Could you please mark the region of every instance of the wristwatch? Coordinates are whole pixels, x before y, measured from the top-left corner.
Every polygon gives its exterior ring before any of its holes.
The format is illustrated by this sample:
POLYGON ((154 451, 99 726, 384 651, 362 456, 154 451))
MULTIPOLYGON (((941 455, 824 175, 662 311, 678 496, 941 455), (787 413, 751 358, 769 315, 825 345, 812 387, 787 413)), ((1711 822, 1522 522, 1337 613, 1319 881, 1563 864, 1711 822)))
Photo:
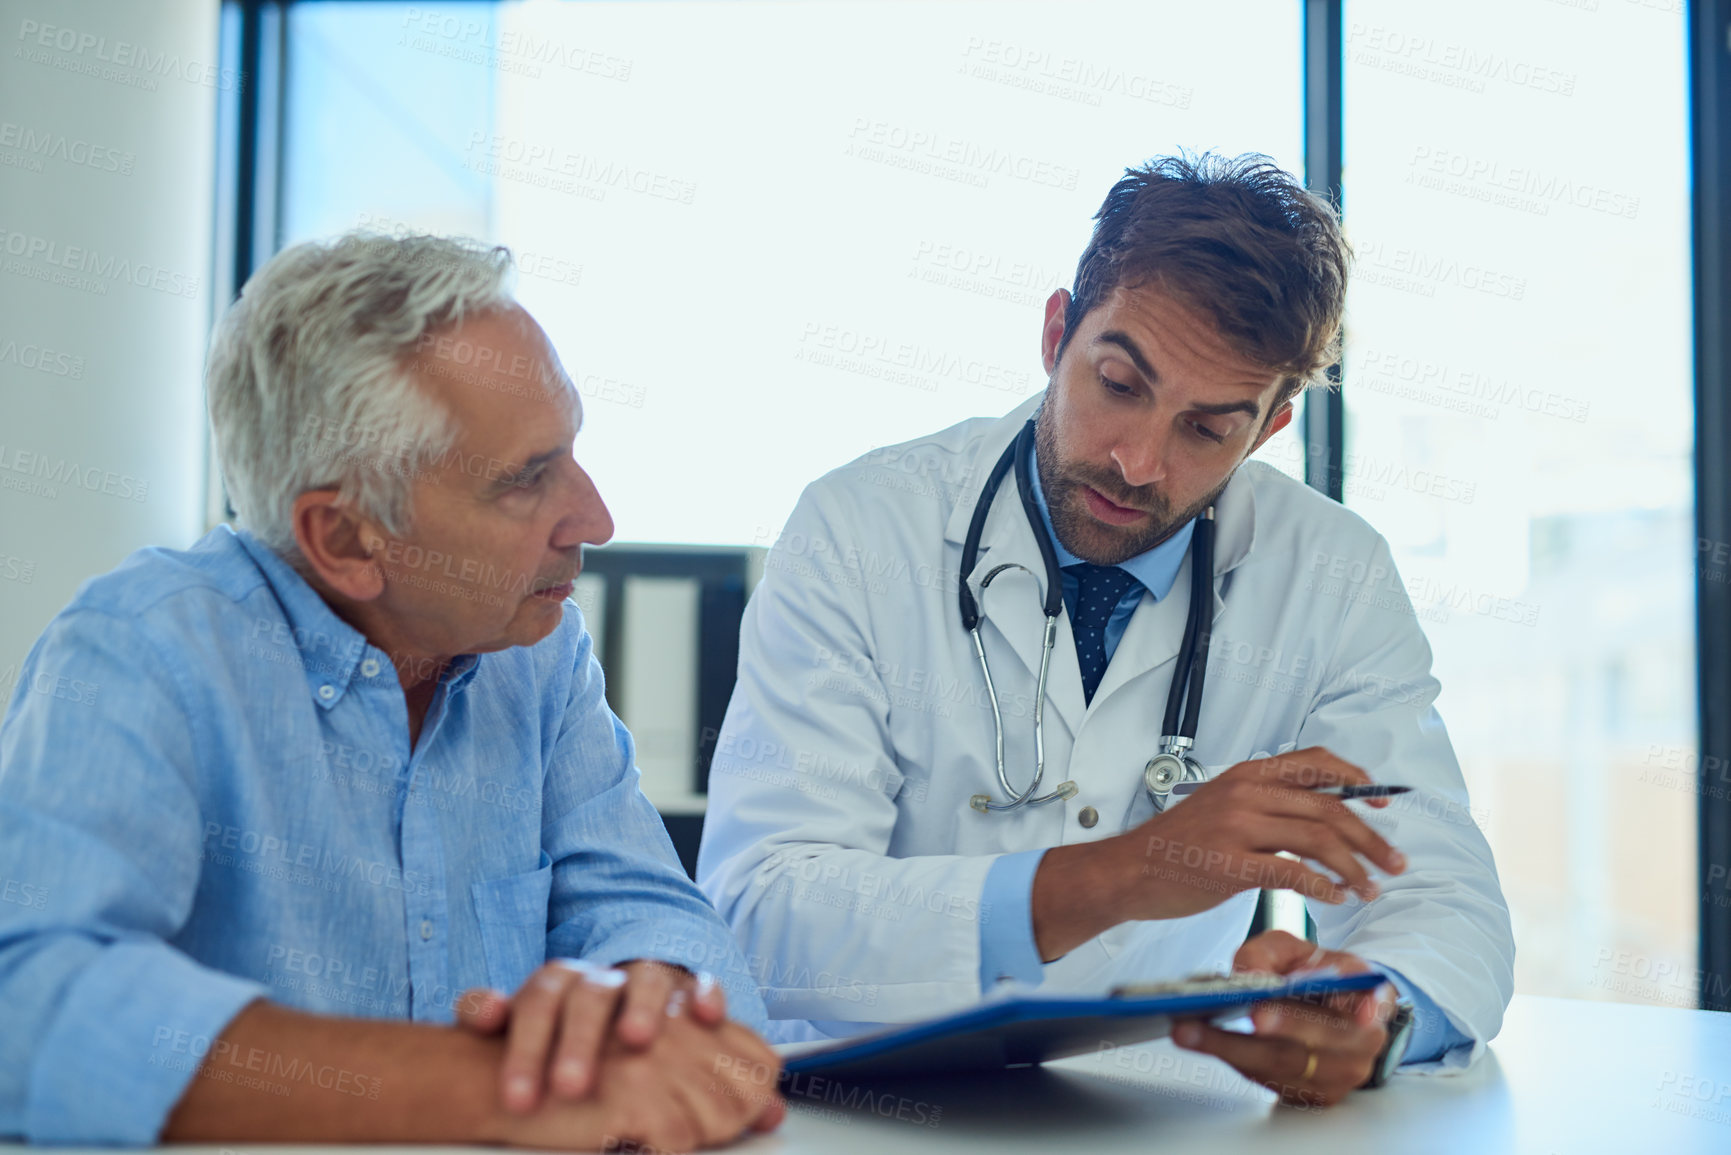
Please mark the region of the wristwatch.
POLYGON ((1413 1033, 1415 1012, 1412 1004, 1401 1000, 1387 1023, 1387 1038, 1373 1065, 1372 1073, 1362 1087, 1366 1089, 1379 1087, 1386 1083, 1400 1066, 1409 1048, 1413 1033))

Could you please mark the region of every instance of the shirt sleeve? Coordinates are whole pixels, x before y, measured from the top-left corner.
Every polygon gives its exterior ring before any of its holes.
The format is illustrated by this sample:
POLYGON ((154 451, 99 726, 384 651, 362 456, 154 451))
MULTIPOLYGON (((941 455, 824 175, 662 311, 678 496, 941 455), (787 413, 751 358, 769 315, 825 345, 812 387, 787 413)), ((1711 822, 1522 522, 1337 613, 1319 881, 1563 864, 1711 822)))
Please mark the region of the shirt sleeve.
POLYGON ((1002 980, 1011 980, 1030 986, 1038 985, 1043 980, 1044 966, 1038 951, 1031 920, 1031 895, 1034 878, 1046 850, 1042 848, 998 856, 987 873, 980 900, 980 980, 982 993, 988 992, 1002 980))
POLYGON ((1397 971, 1384 967, 1402 999, 1413 1006, 1414 1014, 1412 1035, 1401 1065, 1429 1064, 1458 1047, 1470 1047, 1473 1040, 1456 1028, 1430 998, 1397 971))
MULTIPOLYGON (((724 986, 730 1017, 762 1033, 768 1019, 756 981, 729 928, 683 870, 659 815, 641 790, 632 736, 605 702, 603 674, 587 630, 581 627, 567 707, 544 787, 543 847, 554 864, 549 916, 548 956, 584 958, 607 966, 634 959, 653 959, 712 974, 724 986)), ((581 620, 579 612, 569 606, 565 611, 581 620)))
POLYGON ((175 671, 125 619, 83 610, 56 617, 25 661, 0 740, 0 882, 14 900, 0 902, 0 1006, 6 1007, 6 1026, 0 1033, 0 1133, 52 1144, 152 1144, 201 1061, 235 1014, 265 992, 260 986, 202 966, 169 944, 188 918, 200 874, 202 837, 190 754, 208 739, 176 693, 175 671))
POLYGON ((1473 818, 1463 777, 1435 703, 1441 687, 1431 672, 1431 654, 1384 541, 1378 537, 1356 568, 1368 577, 1343 593, 1337 647, 1297 740, 1299 748, 1319 746, 1366 770, 1373 778, 1412 786, 1385 807, 1355 811, 1407 857, 1406 871, 1378 879, 1382 892, 1376 900, 1335 905, 1306 901, 1325 946, 1350 952, 1411 979, 1432 1006, 1428 1026, 1451 1022, 1469 1037, 1472 1047, 1443 1049, 1440 1067, 1455 1071, 1468 1067, 1497 1033, 1513 990, 1514 941, 1490 846, 1473 818))

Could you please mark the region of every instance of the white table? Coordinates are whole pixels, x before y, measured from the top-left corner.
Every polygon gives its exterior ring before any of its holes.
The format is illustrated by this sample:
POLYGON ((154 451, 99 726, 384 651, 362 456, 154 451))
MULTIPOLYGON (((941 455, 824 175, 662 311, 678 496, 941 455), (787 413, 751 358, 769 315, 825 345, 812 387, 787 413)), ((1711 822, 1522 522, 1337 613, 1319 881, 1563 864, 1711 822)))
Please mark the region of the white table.
POLYGON ((1597 1152, 1731 1155, 1731 1014, 1517 996, 1489 1055, 1464 1075, 1434 1077, 1404 1076, 1328 1110, 1304 1111, 1276 1107, 1270 1094, 1213 1060, 1179 1051, 1166 1041, 983 1079, 956 1079, 887 1089, 904 1099, 889 1107, 883 1097, 848 1110, 815 1098, 790 1098, 793 1113, 779 1134, 749 1143, 742 1151, 804 1155, 894 1152, 1135 1152, 1139 1155, 1187 1155, 1191 1152, 1375 1152, 1379 1155, 1597 1152), (942 1108, 935 1126, 917 1125, 933 1108, 942 1108))
MULTIPOLYGON (((1193 1152, 1372 1153, 1376 1155, 1517 1153, 1527 1155, 1731 1153, 1731 1014, 1517 996, 1491 1053, 1468 1073, 1448 1077, 1401 1076, 1381 1090, 1353 1095, 1344 1104, 1321 1112, 1277 1108, 1270 1095, 1214 1061, 1182 1052, 1165 1042, 998 1075, 820 1089, 815 1097, 793 1094, 789 1119, 779 1132, 730 1149, 743 1155, 878 1155, 882 1153, 1069 1152, 1186 1155, 1193 1152)), ((246 1144, 183 1150, 286 1154, 295 1148, 246 1144)), ((380 1155, 392 1149, 367 1146, 354 1151, 380 1155)), ((330 1155, 328 1147, 298 1150, 330 1155)))

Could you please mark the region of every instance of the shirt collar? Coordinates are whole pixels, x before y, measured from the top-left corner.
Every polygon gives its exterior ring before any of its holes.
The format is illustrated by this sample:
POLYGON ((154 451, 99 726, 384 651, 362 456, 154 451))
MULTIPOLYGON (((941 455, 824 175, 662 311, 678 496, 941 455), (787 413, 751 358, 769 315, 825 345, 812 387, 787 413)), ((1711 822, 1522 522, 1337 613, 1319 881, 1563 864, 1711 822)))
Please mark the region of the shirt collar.
MULTIPOLYGON (((1193 519, 1156 546, 1121 563, 1119 567, 1131 574, 1157 600, 1169 593, 1188 549, 1195 523, 1193 519)), ((1035 502, 1061 568, 1084 561, 1066 549, 1056 535, 1043 491, 1035 448, 1030 447, 1030 472, 1035 502)))
MULTIPOLYGON (((262 618, 254 624, 251 641, 266 655, 284 655, 290 647, 298 652, 312 698, 327 710, 340 701, 357 675, 363 680, 388 679, 394 685, 400 683, 388 653, 370 644, 364 635, 337 615, 316 590, 278 554, 246 530, 225 526, 257 567, 282 609, 283 622, 272 622, 262 618)), ((480 655, 466 654, 453 659, 440 678, 453 693, 473 679, 480 655)))

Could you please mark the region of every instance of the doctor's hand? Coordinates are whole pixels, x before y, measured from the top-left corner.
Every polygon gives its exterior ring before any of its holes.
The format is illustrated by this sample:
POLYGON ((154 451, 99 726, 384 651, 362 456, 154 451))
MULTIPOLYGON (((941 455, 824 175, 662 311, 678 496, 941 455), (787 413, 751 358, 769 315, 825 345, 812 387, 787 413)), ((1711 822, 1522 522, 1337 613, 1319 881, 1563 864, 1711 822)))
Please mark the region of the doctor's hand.
MULTIPOLYGON (((1132 899, 1135 918, 1179 918, 1212 908, 1238 892, 1255 889, 1291 889, 1329 904, 1344 904, 1352 892, 1368 903, 1381 892, 1368 870, 1372 865, 1394 875, 1405 869, 1405 858, 1338 798, 1311 793, 1310 787, 1370 783, 1367 773, 1323 749, 1313 748, 1235 765, 1124 836, 1138 861, 1136 872, 1141 882, 1132 899), (1334 877, 1301 862, 1278 856, 1283 852, 1326 868, 1334 877)), ((1387 806, 1387 799, 1372 799, 1371 806, 1387 806)))
MULTIPOLYGON (((1177 1024, 1172 1037, 1178 1046, 1217 1056, 1247 1077, 1277 1092, 1288 1105, 1317 1107, 1332 1105, 1368 1080, 1386 1040, 1386 1024, 1396 1008, 1394 988, 1386 983, 1373 990, 1328 995, 1319 1000, 1271 1000, 1257 1005, 1252 1011, 1253 1035, 1228 1031, 1194 1020, 1177 1024)), ((1364 961, 1348 953, 1323 949, 1283 931, 1269 931, 1250 939, 1237 951, 1233 970, 1283 974, 1327 965, 1349 974, 1369 969, 1364 961)))
MULTIPOLYGON (((1207 910, 1248 889, 1292 889, 1329 904, 1346 903, 1350 892, 1369 902, 1380 894, 1368 866, 1394 874, 1405 869, 1405 859, 1340 799, 1311 793, 1310 787, 1371 782, 1366 772, 1319 747, 1237 764, 1133 830, 1105 840, 1053 848, 1042 857, 1033 885, 1032 912, 1036 943, 1044 960, 1050 961, 1123 921, 1181 918, 1207 910), (1321 866, 1336 877, 1281 855, 1285 852, 1321 866)), ((1368 805, 1387 806, 1387 799, 1371 799, 1368 805)))
POLYGON ((684 1015, 711 1031, 726 1022, 725 994, 711 975, 694 975, 668 964, 640 959, 611 969, 571 958, 543 964, 510 999, 491 989, 470 989, 457 1003, 457 1023, 479 1035, 508 1035, 500 1073, 500 1095, 507 1110, 526 1114, 540 1106, 550 1083, 552 1098, 568 1101, 580 1100, 594 1088, 602 1051, 612 1038, 626 1050, 643 1050, 654 1044, 671 1018, 684 1015))

